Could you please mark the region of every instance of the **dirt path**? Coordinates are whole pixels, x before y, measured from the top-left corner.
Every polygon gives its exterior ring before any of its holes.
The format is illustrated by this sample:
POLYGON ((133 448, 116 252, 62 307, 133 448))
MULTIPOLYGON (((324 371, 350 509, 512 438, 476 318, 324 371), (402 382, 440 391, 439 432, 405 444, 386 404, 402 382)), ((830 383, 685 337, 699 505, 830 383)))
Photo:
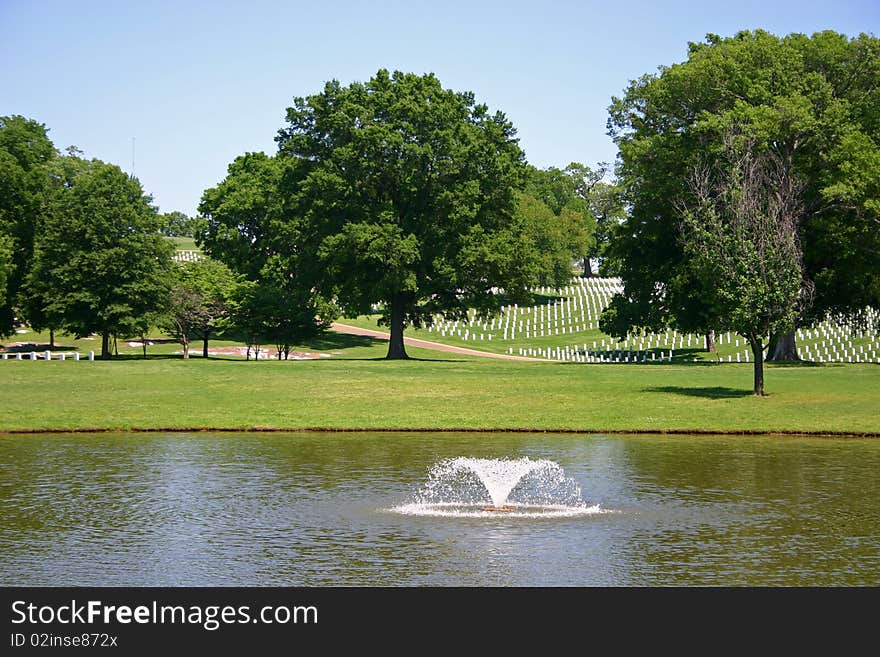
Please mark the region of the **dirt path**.
MULTIPOLYGON (((522 361, 547 362, 542 359, 495 353, 460 347, 413 338, 404 337, 404 341, 407 346, 411 346, 458 354, 490 358, 522 361)), ((337 332, 355 335, 366 336, 384 340, 390 340, 389 333, 375 330, 357 327, 339 323, 332 323, 331 328, 337 332)))

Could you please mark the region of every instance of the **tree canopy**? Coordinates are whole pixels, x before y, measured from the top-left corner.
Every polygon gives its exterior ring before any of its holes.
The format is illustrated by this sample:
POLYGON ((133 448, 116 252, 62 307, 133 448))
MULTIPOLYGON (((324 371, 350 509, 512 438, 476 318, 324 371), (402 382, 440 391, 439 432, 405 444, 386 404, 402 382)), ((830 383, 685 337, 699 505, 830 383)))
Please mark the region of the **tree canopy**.
POLYGON ((223 262, 236 272, 252 280, 256 279, 271 257, 290 252, 291 233, 300 222, 297 216, 287 216, 283 213, 284 203, 281 185, 286 164, 278 158, 258 152, 239 156, 228 167, 227 177, 216 186, 204 191, 198 210, 205 220, 195 240, 214 258, 223 262))
POLYGON ((5 299, 7 294, 7 288, 9 279, 13 269, 13 246, 14 242, 10 236, 0 234, 0 299, 5 299))
POLYGON ((805 279, 815 286, 812 307, 802 309, 799 322, 810 322, 829 313, 858 314, 867 304, 880 304, 880 216, 877 202, 880 180, 880 40, 867 34, 851 39, 833 32, 778 37, 760 30, 723 38, 710 34, 704 43, 690 45, 688 60, 632 81, 623 97, 612 100, 608 129, 621 150, 618 171, 631 214, 621 227, 612 249, 624 282, 624 294, 616 298, 603 320, 605 329, 620 335, 640 327, 659 328, 668 321, 687 331, 723 328, 714 286, 693 263, 676 228, 678 207, 695 203, 686 180, 700 159, 722 158, 725 135, 735 130, 754 143, 756 148, 779 158, 803 183, 800 202, 802 212, 796 223, 803 256, 805 279))

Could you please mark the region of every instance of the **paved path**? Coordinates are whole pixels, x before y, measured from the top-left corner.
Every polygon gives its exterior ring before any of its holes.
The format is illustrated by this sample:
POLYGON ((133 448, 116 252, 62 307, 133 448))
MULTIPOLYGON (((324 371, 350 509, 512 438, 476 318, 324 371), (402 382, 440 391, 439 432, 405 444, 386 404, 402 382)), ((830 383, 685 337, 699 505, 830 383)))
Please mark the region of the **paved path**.
MULTIPOLYGON (((488 352, 412 338, 404 337, 404 345, 458 354, 500 359, 539 362, 546 362, 545 359, 532 358, 513 355, 488 352)), ((383 340, 390 340, 389 333, 375 330, 357 327, 339 323, 332 323, 331 328, 337 332, 371 337, 383 340)))

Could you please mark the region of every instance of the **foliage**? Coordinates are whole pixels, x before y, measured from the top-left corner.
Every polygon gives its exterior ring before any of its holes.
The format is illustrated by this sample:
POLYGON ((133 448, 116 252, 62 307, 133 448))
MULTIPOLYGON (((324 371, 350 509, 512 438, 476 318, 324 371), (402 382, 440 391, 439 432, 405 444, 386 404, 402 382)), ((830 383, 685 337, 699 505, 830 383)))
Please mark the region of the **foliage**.
POLYGON ((256 350, 267 342, 275 345, 280 357, 286 358, 292 344, 299 340, 316 335, 325 329, 336 315, 336 310, 316 289, 316 258, 314 245, 310 250, 303 234, 303 218, 285 208, 290 202, 285 197, 283 181, 293 173, 285 160, 260 153, 249 153, 238 158, 230 165, 226 179, 203 194, 200 210, 206 220, 198 239, 212 258, 221 261, 246 279, 232 294, 226 326, 239 333, 248 345, 256 350))
POLYGON ((9 236, 0 234, 0 298, 6 298, 7 287, 13 268, 13 239, 9 236))
POLYGON ((198 233, 202 226, 202 221, 197 217, 190 217, 184 213, 179 211, 174 211, 160 215, 160 232, 164 235, 171 237, 193 237, 198 233))
POLYGON ((537 253, 535 275, 538 284, 544 286, 561 287, 569 283, 571 278, 573 261, 584 253, 587 237, 582 221, 583 215, 567 207, 563 207, 560 215, 556 215, 546 204, 526 193, 517 193, 516 219, 523 227, 523 235, 537 253))
POLYGON ((204 192, 198 209, 204 218, 200 231, 196 236, 197 242, 211 257, 224 263, 232 270, 252 280, 257 278, 270 257, 291 251, 289 230, 297 224, 295 216, 288 222, 282 212, 283 201, 280 187, 285 170, 285 163, 278 158, 270 157, 263 153, 246 153, 233 161, 228 168, 228 175, 219 185, 204 192))
POLYGON ((278 359, 288 359, 292 345, 314 338, 327 329, 334 314, 332 306, 321 301, 319 297, 311 295, 294 284, 288 284, 268 272, 259 282, 246 281, 237 286, 230 299, 230 313, 226 324, 229 329, 237 333, 248 345, 248 359, 252 350, 256 361, 262 344, 269 343, 275 345, 278 359))
POLYGON ((0 278, 4 279, 5 285, 0 285, 0 336, 10 334, 14 328, 14 319, 23 283, 31 266, 34 244, 34 237, 40 226, 49 181, 47 165, 57 156, 44 124, 16 115, 0 117, 0 241, 6 245, 0 245, 0 278))
POLYGON ((754 395, 764 396, 763 366, 764 337, 788 329, 798 316, 803 277, 802 258, 798 237, 798 223, 802 215, 800 185, 778 156, 768 153, 756 153, 750 144, 738 152, 729 147, 727 167, 695 169, 688 181, 696 206, 682 208, 681 223, 686 253, 703 276, 713 281, 718 321, 746 338, 752 347, 755 378, 754 395))
POLYGON ((571 236, 576 247, 574 256, 584 260, 584 275, 592 275, 590 259, 604 261, 606 248, 615 227, 625 216, 619 188, 606 180, 609 171, 607 163, 599 163, 594 169, 577 162, 572 162, 563 170, 553 167, 543 170, 531 168, 526 190, 529 194, 542 201, 558 216, 566 212, 570 214, 570 225, 578 231, 571 236))
POLYGON ((853 39, 829 31, 809 36, 794 34, 780 38, 762 31, 742 32, 728 39, 709 34, 704 44, 690 44, 689 59, 633 81, 622 98, 613 99, 608 126, 620 149, 619 173, 631 215, 621 226, 611 250, 625 284, 624 294, 613 303, 604 324, 619 333, 641 327, 658 328, 668 321, 685 330, 723 329, 713 282, 694 269, 683 242, 677 238, 677 206, 695 204, 687 180, 697 162, 723 158, 724 137, 734 126, 760 150, 772 153, 804 183, 798 227, 807 281, 816 284, 812 312, 801 320, 807 323, 828 313, 852 313, 880 301, 880 235, 877 197, 880 145, 880 40, 865 34, 853 39))
POLYGON ((35 249, 34 263, 27 280, 27 290, 46 304, 40 310, 52 325, 63 327, 78 337, 98 333, 102 335, 102 357, 110 358, 109 339, 111 335, 136 335, 139 331, 141 318, 161 308, 167 297, 172 246, 158 234, 158 223, 155 211, 137 180, 130 178, 116 166, 94 160, 88 161, 69 156, 61 158, 54 175, 52 191, 43 227, 35 249))
POLYGON ((522 234, 515 210, 515 191, 523 184, 524 158, 515 138, 515 130, 500 111, 491 115, 485 105, 477 104, 472 94, 443 89, 436 77, 381 70, 369 81, 344 87, 335 81, 327 83, 322 94, 296 99, 287 112, 288 126, 279 132, 280 157, 286 161, 285 198, 292 200, 294 212, 303 219, 298 247, 317 255, 316 282, 326 298, 335 298, 347 315, 357 315, 380 303, 392 333, 388 357, 405 357, 402 334, 406 324, 420 326, 437 313, 461 317, 470 306, 486 312, 497 306, 496 288, 503 287, 508 295, 524 297, 535 276, 537 255, 522 234))
POLYGON ((207 324, 210 320, 202 299, 193 288, 182 286, 176 286, 170 290, 166 311, 162 321, 162 328, 169 331, 183 347, 183 359, 189 359, 190 342, 196 327, 207 324))
POLYGON ((193 338, 201 338, 206 346, 202 356, 207 357, 207 346, 209 338, 222 324, 228 315, 230 298, 237 283, 235 275, 221 262, 208 258, 178 264, 175 273, 175 281, 170 293, 168 306, 161 325, 172 333, 184 348, 184 358, 189 358, 189 344, 193 338))

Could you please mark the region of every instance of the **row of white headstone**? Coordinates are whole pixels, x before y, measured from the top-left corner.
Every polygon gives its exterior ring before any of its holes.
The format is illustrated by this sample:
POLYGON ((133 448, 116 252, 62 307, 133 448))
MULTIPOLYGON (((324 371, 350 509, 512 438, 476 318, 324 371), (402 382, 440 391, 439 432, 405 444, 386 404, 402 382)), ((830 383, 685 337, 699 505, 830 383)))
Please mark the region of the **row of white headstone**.
MULTIPOLYGON (((545 348, 518 348, 518 355, 526 357, 541 358, 569 362, 594 363, 637 363, 672 362, 674 355, 674 349, 664 350, 589 350, 585 344, 582 350, 578 345, 561 347, 545 348)), ((739 363, 750 362, 750 352, 746 350, 720 358, 717 362, 739 363)), ((514 354, 512 346, 507 353, 514 354)))
POLYGON ((428 330, 444 336, 455 336, 467 340, 491 340, 495 331, 502 332, 501 340, 515 340, 518 334, 522 337, 533 338, 580 332, 597 329, 599 315, 609 302, 612 295, 620 289, 619 279, 576 279, 575 284, 561 289, 537 288, 536 293, 563 297, 541 305, 520 308, 517 304, 501 307, 501 314, 488 320, 478 319, 475 313, 469 313, 467 320, 448 321, 438 316, 428 330))
POLYGON ((880 314, 871 307, 865 309, 865 324, 860 335, 853 332, 852 327, 844 323, 827 320, 807 329, 799 329, 796 333, 799 349, 799 354, 803 359, 818 362, 879 362, 880 342, 877 338, 876 330, 880 322, 880 314), (854 340, 858 344, 860 338, 863 343, 854 345, 854 340))
MULTIPOLYGON (((615 351, 599 352, 568 346, 563 347, 543 348, 519 348, 518 352, 519 356, 568 362, 591 363, 624 363, 671 362, 674 356, 673 350, 656 352, 640 351, 615 351)), ((513 347, 508 350, 508 354, 513 354, 513 347)))
MULTIPOLYGON (((56 360, 63 361, 67 360, 80 361, 82 356, 78 351, 70 352, 53 352, 49 351, 41 352, 35 352, 26 352, 4 353, 0 354, 0 360, 45 360, 43 361, 56 360)), ((95 356, 94 351, 89 351, 87 357, 87 361, 95 361, 95 356)))
POLYGON ((200 252, 196 251, 188 250, 177 250, 172 258, 174 260, 180 262, 192 262, 201 260, 204 256, 200 252))
MULTIPOLYGON (((529 339, 578 333, 598 329, 598 318, 614 294, 622 290, 621 281, 615 278, 577 278, 564 288, 536 288, 534 292, 555 298, 545 304, 522 308, 515 304, 503 307, 499 316, 481 320, 472 310, 464 320, 447 321, 440 317, 427 329, 442 336, 454 336, 466 341, 479 341, 529 339)), ((811 329, 799 329, 797 336, 802 358, 823 362, 874 362, 880 345, 852 345, 853 334, 848 326, 824 322, 811 329), (817 339, 824 338, 821 342, 807 343, 810 338, 817 339)), ((592 353, 585 345, 582 353, 573 347, 568 348, 571 360, 595 358, 597 362, 628 362, 615 360, 621 351, 651 352, 690 348, 707 349, 707 337, 701 334, 683 333, 671 329, 663 332, 629 336, 622 340, 607 338, 593 344, 592 353)), ((729 345, 736 348, 735 353, 715 357, 718 362, 750 362, 751 351, 745 339, 731 332, 723 332, 716 335, 717 346, 729 345)), ((549 352, 558 357, 565 353, 565 348, 537 348, 519 348, 522 355, 546 357, 549 352)), ((869 308, 866 312, 868 324, 880 324, 880 314, 869 308)), ((651 356, 645 355, 646 362, 651 356)))

